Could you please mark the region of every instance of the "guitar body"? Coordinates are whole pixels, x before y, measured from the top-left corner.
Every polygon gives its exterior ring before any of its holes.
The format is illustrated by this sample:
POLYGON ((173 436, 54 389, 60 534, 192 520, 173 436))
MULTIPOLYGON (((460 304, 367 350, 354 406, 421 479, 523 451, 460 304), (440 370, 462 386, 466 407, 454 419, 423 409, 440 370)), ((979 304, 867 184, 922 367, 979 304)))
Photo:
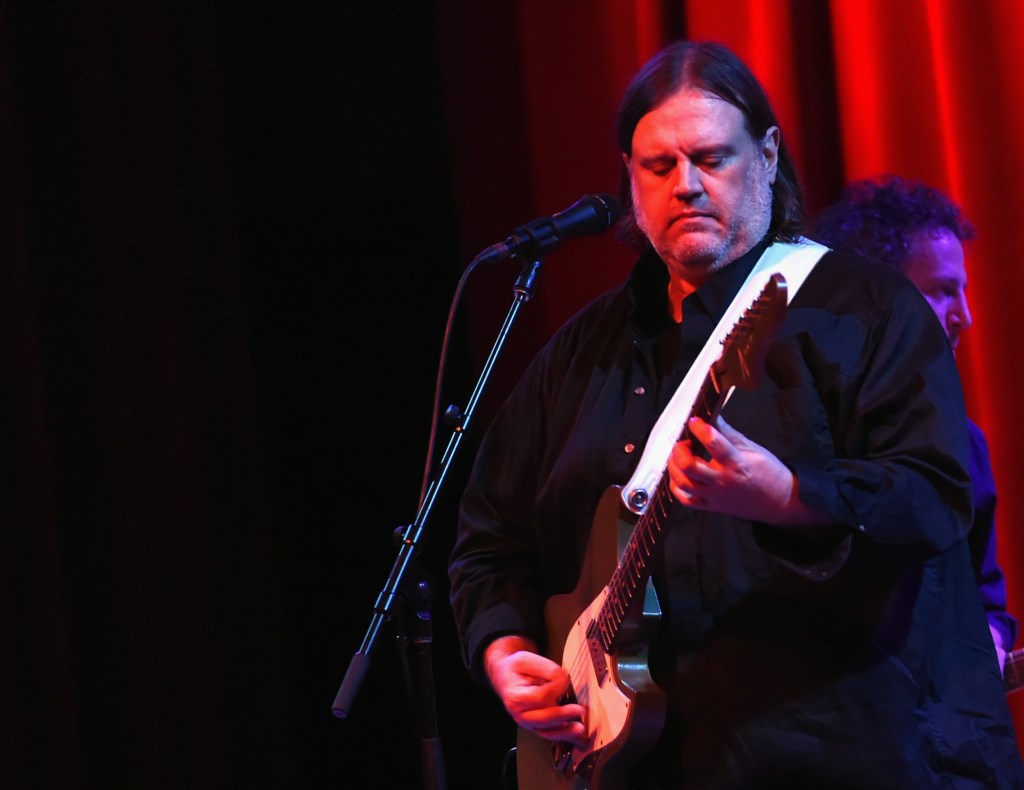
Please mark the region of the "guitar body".
POLYGON ((616 568, 623 544, 633 529, 632 519, 621 503, 618 485, 607 489, 598 506, 585 553, 580 579, 572 592, 550 598, 545 609, 549 643, 554 651, 563 646, 562 656, 548 656, 562 664, 570 674, 574 698, 587 709, 586 724, 591 743, 583 750, 550 741, 520 727, 516 749, 518 786, 522 790, 617 790, 626 786, 629 770, 637 759, 652 748, 662 729, 665 712, 664 696, 649 674, 645 644, 650 631, 661 616, 649 581, 644 595, 638 596, 612 653, 594 649, 586 633, 607 595, 606 586, 616 568))

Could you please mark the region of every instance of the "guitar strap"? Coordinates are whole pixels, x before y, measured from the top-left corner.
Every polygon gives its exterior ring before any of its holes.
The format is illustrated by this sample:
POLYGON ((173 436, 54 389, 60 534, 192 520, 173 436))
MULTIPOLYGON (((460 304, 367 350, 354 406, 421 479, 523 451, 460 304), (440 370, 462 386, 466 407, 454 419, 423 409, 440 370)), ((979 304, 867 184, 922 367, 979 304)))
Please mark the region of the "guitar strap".
POLYGON ((763 289, 773 274, 780 273, 785 277, 787 286, 787 303, 791 302, 806 277, 829 248, 803 237, 796 243, 776 242, 769 246, 755 265, 653 428, 637 468, 621 493, 624 504, 635 513, 643 512, 663 474, 673 445, 679 440, 685 421, 692 412, 695 401, 711 367, 718 357, 725 338, 763 289))

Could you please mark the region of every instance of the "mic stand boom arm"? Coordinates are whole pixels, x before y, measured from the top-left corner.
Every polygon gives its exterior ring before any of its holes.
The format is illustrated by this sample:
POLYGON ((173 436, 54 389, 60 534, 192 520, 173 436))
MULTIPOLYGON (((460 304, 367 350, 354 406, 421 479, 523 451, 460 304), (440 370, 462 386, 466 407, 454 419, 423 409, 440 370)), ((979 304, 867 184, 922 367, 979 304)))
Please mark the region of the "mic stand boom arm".
MULTIPOLYGON (((392 619, 397 600, 410 585, 405 580, 423 536, 424 527, 454 460, 458 447, 471 424, 474 412, 504 344, 523 304, 532 298, 542 260, 525 261, 514 288, 514 298, 463 413, 459 415, 444 453, 439 462, 437 476, 428 484, 413 523, 400 529, 398 555, 387 580, 374 605, 370 624, 359 648, 353 657, 331 707, 332 713, 339 718, 347 717, 354 697, 370 666, 370 660, 384 625, 392 619)), ((417 707, 421 718, 421 728, 424 735, 424 757, 426 778, 436 790, 444 790, 443 757, 437 735, 429 646, 430 636, 422 631, 430 616, 418 610, 417 617, 421 631, 414 639, 420 666, 416 675, 428 688, 417 707)), ((419 609, 427 605, 430 596, 418 594, 419 609)), ((418 579, 414 586, 422 593, 427 582, 418 579)), ((466 272, 473 270, 477 257, 466 272)))

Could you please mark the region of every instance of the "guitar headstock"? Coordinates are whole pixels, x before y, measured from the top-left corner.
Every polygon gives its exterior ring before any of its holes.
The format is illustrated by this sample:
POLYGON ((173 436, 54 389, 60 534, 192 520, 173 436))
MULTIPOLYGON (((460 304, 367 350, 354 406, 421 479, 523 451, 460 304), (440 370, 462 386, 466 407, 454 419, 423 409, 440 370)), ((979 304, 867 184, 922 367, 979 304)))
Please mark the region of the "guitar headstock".
POLYGON ((722 342, 723 348, 718 360, 712 365, 712 374, 720 391, 733 387, 744 389, 755 389, 763 375, 767 353, 784 320, 788 301, 786 280, 782 274, 776 272, 769 279, 759 295, 734 325, 722 342))

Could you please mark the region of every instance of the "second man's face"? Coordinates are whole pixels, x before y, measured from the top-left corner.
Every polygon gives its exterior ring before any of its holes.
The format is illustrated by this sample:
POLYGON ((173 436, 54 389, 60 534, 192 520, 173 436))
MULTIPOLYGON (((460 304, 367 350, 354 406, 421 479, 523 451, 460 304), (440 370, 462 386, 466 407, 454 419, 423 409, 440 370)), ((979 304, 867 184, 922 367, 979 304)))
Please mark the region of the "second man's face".
POLYGON ((766 233, 770 224, 772 192, 777 167, 778 129, 772 126, 763 140, 754 141, 746 129, 742 113, 737 107, 705 91, 686 88, 676 93, 639 120, 633 135, 631 156, 626 157, 637 223, 674 275, 698 286, 712 272, 720 269, 752 248, 766 233))
POLYGON ((971 326, 972 320, 966 297, 967 278, 963 245, 953 232, 944 227, 933 230, 921 230, 914 236, 910 245, 909 256, 903 267, 904 274, 917 286, 931 306, 943 327, 955 352, 961 333, 971 326))

